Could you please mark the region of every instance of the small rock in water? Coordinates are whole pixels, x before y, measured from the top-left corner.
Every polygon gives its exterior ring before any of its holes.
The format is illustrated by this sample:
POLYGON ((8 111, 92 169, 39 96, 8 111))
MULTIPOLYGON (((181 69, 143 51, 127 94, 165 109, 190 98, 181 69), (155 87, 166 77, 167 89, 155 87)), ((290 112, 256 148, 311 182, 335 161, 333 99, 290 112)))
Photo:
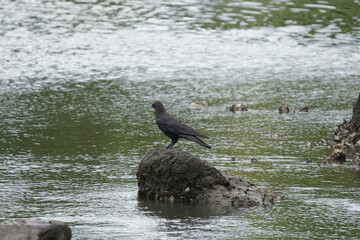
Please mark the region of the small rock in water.
POLYGON ((228 110, 234 113, 238 111, 246 111, 249 109, 246 106, 240 103, 236 104, 231 105, 233 106, 227 107, 227 111, 228 110))
POLYGON ((258 160, 256 158, 252 158, 251 161, 251 163, 257 163, 258 160))
POLYGON ((279 114, 288 113, 290 112, 290 109, 287 107, 280 106, 278 110, 279 110, 279 114))
POLYGON ((237 145, 241 147, 245 146, 245 144, 241 142, 238 142, 237 145))
POLYGON ((207 107, 208 105, 209 104, 205 101, 201 101, 200 104, 202 106, 207 107))
POLYGON ((298 109, 300 112, 308 112, 309 110, 310 109, 306 106, 303 107, 298 109))
POLYGON ((328 164, 327 160, 323 160, 322 164, 323 166, 327 166, 328 164))
POLYGON ((307 162, 308 164, 313 162, 311 159, 307 158, 306 160, 306 164, 307 162))
POLYGON ((194 102, 192 102, 189 104, 191 105, 189 106, 194 108, 198 106, 198 104, 194 102))
POLYGON ((313 144, 310 142, 309 142, 305 145, 308 145, 306 146, 310 148, 313 147, 313 144))
POLYGON ((191 108, 201 107, 199 106, 203 107, 207 107, 208 105, 209 104, 205 101, 201 101, 200 103, 195 102, 191 102, 190 105, 191 108))
POLYGON ((0 224, 0 240, 11 240, 30 239, 28 240, 36 239, 43 240, 47 239, 56 240, 70 240, 72 235, 71 230, 65 223, 58 221, 43 221, 32 219, 17 219, 8 224, 0 224))
POLYGON ((283 138, 285 134, 286 136, 287 134, 288 133, 281 134, 283 133, 278 133, 270 132, 270 133, 269 137, 272 138, 278 139, 279 138, 283 138))
POLYGON ((235 157, 231 157, 231 161, 236 161, 238 159, 235 157))
POLYGON ((324 146, 326 144, 326 140, 324 139, 322 139, 314 143, 318 146, 324 146))

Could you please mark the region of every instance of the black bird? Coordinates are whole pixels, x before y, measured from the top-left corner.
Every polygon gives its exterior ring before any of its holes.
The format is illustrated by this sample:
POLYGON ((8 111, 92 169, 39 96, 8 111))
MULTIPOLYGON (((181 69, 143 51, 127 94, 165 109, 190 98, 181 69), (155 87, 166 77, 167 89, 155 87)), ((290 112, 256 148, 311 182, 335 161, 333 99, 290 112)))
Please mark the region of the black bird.
POLYGON ((187 125, 182 123, 172 116, 167 113, 162 103, 157 101, 151 105, 155 110, 155 114, 156 122, 159 128, 165 135, 169 137, 172 142, 165 148, 171 148, 175 144, 176 144, 179 138, 184 138, 194 142, 202 146, 208 148, 212 148, 200 139, 197 137, 210 138, 205 135, 197 132, 191 127, 187 125))

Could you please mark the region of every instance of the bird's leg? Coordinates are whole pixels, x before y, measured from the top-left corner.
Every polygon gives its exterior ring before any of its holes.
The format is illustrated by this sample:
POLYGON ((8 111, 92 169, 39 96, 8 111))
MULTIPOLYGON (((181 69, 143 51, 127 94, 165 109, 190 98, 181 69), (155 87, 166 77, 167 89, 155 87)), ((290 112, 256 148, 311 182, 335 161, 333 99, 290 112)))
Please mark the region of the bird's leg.
POLYGON ((168 149, 170 148, 177 143, 177 139, 172 139, 172 142, 165 148, 168 149))

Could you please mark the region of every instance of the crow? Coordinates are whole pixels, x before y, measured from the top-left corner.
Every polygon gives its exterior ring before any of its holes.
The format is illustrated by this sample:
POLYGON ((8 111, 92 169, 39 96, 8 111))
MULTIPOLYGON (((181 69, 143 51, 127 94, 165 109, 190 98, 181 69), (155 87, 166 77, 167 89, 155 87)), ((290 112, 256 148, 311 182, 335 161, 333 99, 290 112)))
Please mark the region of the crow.
POLYGON ((171 139, 171 143, 165 148, 170 148, 177 143, 179 138, 184 138, 194 142, 204 147, 211 149, 211 147, 200 139, 197 137, 210 138, 205 135, 197 132, 191 127, 187 125, 182 123, 172 116, 167 113, 163 105, 160 101, 157 101, 151 105, 155 110, 155 114, 156 122, 160 130, 167 136, 171 139))

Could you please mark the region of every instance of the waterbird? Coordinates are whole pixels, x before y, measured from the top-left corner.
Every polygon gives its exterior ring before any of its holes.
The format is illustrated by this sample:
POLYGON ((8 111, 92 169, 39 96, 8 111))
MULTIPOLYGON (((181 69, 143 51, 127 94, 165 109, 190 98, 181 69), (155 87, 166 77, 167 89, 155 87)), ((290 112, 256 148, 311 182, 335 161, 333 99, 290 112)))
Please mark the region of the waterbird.
POLYGON ((176 144, 179 138, 184 138, 194 142, 204 147, 211 149, 211 146, 210 146, 197 137, 210 138, 203 134, 197 132, 191 127, 181 122, 166 112, 166 111, 163 105, 160 101, 157 101, 152 104, 152 106, 155 110, 155 116, 156 122, 159 128, 165 135, 171 139, 171 143, 165 148, 169 149, 176 144))

